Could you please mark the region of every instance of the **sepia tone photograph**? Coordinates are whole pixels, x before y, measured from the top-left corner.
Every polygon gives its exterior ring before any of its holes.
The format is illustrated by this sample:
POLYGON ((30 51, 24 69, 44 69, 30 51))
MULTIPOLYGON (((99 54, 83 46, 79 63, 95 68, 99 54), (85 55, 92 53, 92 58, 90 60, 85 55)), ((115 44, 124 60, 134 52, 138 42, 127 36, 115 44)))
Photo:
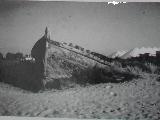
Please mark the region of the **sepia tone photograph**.
POLYGON ((59 1, 0 1, 0 116, 32 117, 53 118, 88 119, 110 119, 133 120, 160 120, 160 21, 160 3, 156 2, 91 2, 59 1))

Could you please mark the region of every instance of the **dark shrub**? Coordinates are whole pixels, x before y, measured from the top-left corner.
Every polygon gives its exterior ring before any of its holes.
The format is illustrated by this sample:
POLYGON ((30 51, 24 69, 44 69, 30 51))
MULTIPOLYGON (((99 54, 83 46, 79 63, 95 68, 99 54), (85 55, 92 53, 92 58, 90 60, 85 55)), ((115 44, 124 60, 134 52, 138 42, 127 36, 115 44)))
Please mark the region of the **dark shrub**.
POLYGON ((35 63, 29 61, 23 62, 15 62, 9 61, 5 61, 0 63, 0 81, 3 82, 14 85, 15 86, 19 87, 23 89, 29 90, 35 92, 42 88, 42 84, 39 71, 36 65, 35 64, 35 63))
POLYGON ((97 66, 93 66, 95 67, 90 67, 84 70, 76 72, 73 75, 73 79, 75 79, 75 82, 82 85, 91 84, 107 83, 109 82, 116 83, 128 81, 133 80, 131 79, 135 78, 139 76, 132 73, 127 72, 129 71, 121 71, 110 68, 101 68, 97 66))
POLYGON ((6 60, 16 60, 16 57, 14 53, 12 53, 8 52, 6 55, 6 60))
POLYGON ((23 58, 23 53, 19 53, 19 52, 15 54, 16 61, 17 60, 19 60, 23 58))
POLYGON ((0 53, 0 61, 3 60, 3 55, 4 54, 0 53))

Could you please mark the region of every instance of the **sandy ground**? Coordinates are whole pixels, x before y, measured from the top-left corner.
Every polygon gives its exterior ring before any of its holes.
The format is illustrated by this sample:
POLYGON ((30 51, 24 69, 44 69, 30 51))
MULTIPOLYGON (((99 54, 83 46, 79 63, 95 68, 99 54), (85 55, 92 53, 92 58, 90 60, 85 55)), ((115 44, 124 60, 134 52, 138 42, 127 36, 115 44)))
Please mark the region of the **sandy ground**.
POLYGON ((31 93, 8 85, 0 82, 0 115, 11 116, 9 115, 16 116, 36 116, 45 117, 80 118, 112 118, 132 120, 140 119, 151 120, 156 120, 160 119, 160 82, 156 81, 156 75, 149 75, 145 74, 143 79, 136 79, 130 82, 126 83, 117 83, 119 84, 111 83, 101 84, 84 87, 80 87, 72 88, 64 90, 51 91, 47 91, 39 93, 31 93))

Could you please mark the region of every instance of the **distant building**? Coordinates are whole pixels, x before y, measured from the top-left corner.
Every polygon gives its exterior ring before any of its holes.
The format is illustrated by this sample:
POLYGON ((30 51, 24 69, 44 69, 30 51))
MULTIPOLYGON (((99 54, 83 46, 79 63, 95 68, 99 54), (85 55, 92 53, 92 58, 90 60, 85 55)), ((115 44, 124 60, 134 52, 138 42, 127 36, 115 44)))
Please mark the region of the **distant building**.
POLYGON ((160 51, 156 51, 156 57, 159 58, 160 58, 160 51))
POLYGON ((146 53, 142 54, 139 54, 139 57, 146 58, 150 56, 150 53, 146 53))
POLYGON ((32 55, 26 55, 24 58, 25 61, 34 61, 36 60, 32 57, 30 56, 32 55))
POLYGON ((143 53, 145 54, 140 54, 139 57, 142 61, 148 60, 150 56, 150 53, 143 53))

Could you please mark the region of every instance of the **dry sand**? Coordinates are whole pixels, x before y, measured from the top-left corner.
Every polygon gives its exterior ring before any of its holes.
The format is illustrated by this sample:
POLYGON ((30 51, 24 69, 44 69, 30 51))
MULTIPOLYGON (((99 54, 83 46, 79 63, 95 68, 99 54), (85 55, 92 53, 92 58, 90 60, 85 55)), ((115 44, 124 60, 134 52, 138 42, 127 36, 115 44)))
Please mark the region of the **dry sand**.
POLYGON ((136 79, 130 82, 124 83, 117 83, 119 84, 111 83, 100 84, 94 85, 90 85, 86 87, 80 87, 72 88, 64 90, 57 90, 47 91, 36 93, 31 93, 11 86, 0 82, 0 115, 11 116, 36 116, 45 117, 78 118, 112 118, 132 120, 140 119, 151 120, 156 120, 160 119, 160 82, 156 81, 157 75, 151 75, 147 74, 142 78, 136 79))

